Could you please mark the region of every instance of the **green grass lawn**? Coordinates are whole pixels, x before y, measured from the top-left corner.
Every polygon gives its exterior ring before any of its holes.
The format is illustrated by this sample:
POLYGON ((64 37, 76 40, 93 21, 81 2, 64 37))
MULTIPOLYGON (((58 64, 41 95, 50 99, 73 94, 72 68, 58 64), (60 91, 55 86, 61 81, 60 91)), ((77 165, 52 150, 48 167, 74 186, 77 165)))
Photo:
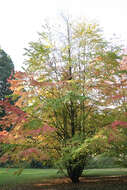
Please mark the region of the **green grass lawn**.
MULTIPOLYGON (((18 170, 16 169, 12 169, 0 168, 0 185, 5 184, 23 184, 23 183, 27 184, 31 183, 40 182, 48 178, 54 178, 61 177, 63 176, 58 175, 57 172, 59 170, 55 169, 24 169, 20 176, 14 175, 14 172, 18 170)), ((112 169, 89 169, 83 172, 83 176, 110 176, 123 175, 127 175, 127 169, 123 168, 114 168, 112 169)))
POLYGON ((109 168, 105 169, 92 169, 84 170, 83 175, 84 176, 89 176, 87 177, 92 176, 116 176, 123 175, 127 175, 127 168, 109 168))
POLYGON ((33 183, 37 181, 43 181, 44 179, 51 178, 59 177, 58 173, 57 175, 57 170, 55 169, 24 169, 21 174, 21 175, 18 176, 13 173, 19 169, 12 169, 0 168, 0 185, 3 184, 11 184, 28 183, 33 183))

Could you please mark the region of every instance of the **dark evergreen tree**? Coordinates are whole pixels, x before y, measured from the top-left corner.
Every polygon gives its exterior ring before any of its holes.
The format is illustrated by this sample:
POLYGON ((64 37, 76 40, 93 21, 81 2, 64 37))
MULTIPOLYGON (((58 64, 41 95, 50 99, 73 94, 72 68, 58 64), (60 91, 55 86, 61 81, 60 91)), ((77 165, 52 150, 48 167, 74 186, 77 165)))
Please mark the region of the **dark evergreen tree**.
POLYGON ((11 77, 13 77, 14 71, 14 65, 10 57, 6 54, 4 50, 0 49, 0 99, 3 100, 4 100, 6 96, 12 94, 12 91, 9 89, 10 85, 8 82, 8 78, 11 77))
MULTIPOLYGON (((9 77, 13 78, 14 72, 14 65, 11 59, 3 49, 0 49, 0 100, 2 100, 3 101, 6 97, 7 96, 12 94, 13 93, 10 89, 9 86, 10 88, 10 82, 9 84, 8 79, 9 77)), ((6 113, 5 112, 4 108, 2 107, 0 107, 0 119, 1 121, 2 117, 4 117, 6 113)), ((4 127, 0 126, 0 130, 3 130, 3 128, 4 127)), ((10 102, 12 102, 11 100, 10 98, 10 102)))

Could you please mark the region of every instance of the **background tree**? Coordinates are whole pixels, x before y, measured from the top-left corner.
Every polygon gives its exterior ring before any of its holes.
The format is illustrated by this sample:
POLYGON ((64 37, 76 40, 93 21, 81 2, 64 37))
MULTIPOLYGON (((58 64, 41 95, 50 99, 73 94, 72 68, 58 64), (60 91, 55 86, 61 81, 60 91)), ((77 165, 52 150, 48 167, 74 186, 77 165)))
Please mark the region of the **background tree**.
MULTIPOLYGON (((0 74, 1 72, 0 77, 0 100, 4 101, 7 98, 5 97, 12 94, 12 91, 10 89, 10 83, 8 82, 8 78, 11 77, 10 79, 12 79, 14 74, 14 65, 11 59, 6 53, 3 49, 0 49, 0 74)), ((3 107, 0 107, 0 120, 4 115, 5 117, 5 111, 3 107)), ((0 128, 2 131, 2 124, 0 128)))
POLYGON ((5 99, 5 96, 10 95, 12 92, 9 87, 10 87, 9 82, 8 84, 8 79, 11 75, 12 77, 14 73, 14 65, 10 57, 6 54, 4 50, 0 49, 0 74, 1 72, 0 79, 0 99, 3 99, 1 100, 5 99))
MULTIPOLYGON (((10 83, 8 82, 8 78, 12 79, 14 74, 14 65, 11 59, 6 53, 3 49, 0 48, 0 101, 2 101, 2 102, 6 100, 6 96, 8 96, 12 94, 12 91, 10 89, 10 83)), ((7 114, 6 113, 3 105, 1 105, 0 108, 0 131, 3 131, 4 129, 4 124, 1 122, 3 117, 7 114)), ((0 155, 3 155, 7 146, 5 145, 0 144, 0 155)), ((10 125, 5 129, 8 130, 9 130, 11 125, 11 122, 10 125)), ((11 98, 10 101, 11 103, 11 98)))

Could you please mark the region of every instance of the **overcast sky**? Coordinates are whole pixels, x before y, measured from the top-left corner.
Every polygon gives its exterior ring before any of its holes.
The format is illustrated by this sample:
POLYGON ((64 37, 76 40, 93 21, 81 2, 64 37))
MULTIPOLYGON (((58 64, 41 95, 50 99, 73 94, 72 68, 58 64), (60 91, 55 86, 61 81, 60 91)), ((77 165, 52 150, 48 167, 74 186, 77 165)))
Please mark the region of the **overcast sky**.
POLYGON ((127 0, 0 0, 0 44, 1 48, 5 50, 11 57, 15 65, 15 68, 19 70, 21 67, 24 60, 23 52, 24 54, 24 48, 28 48, 28 43, 37 39, 37 32, 41 32, 41 27, 47 17, 48 18, 59 17, 60 13, 64 12, 73 16, 74 17, 85 16, 90 19, 97 20, 100 24, 100 25, 104 30, 105 36, 110 36, 115 33, 116 35, 120 37, 126 47, 127 45, 127 0))

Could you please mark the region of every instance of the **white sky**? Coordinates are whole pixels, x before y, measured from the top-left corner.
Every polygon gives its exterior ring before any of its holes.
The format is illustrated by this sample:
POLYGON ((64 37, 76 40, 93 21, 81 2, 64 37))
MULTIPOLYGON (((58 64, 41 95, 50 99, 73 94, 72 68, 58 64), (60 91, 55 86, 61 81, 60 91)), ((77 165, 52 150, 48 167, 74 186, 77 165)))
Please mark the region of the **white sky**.
POLYGON ((123 40, 125 45, 127 46, 127 0, 0 0, 0 44, 1 48, 5 50, 11 57, 15 65, 15 68, 19 70, 21 67, 24 59, 23 55, 24 51, 24 48, 27 48, 30 41, 33 41, 38 38, 37 32, 41 32, 41 27, 47 17, 48 18, 59 17, 60 12, 63 12, 71 14, 74 17, 84 16, 91 19, 96 20, 100 23, 100 26, 104 28, 104 32, 106 36, 112 35, 114 32, 118 36, 123 40))

